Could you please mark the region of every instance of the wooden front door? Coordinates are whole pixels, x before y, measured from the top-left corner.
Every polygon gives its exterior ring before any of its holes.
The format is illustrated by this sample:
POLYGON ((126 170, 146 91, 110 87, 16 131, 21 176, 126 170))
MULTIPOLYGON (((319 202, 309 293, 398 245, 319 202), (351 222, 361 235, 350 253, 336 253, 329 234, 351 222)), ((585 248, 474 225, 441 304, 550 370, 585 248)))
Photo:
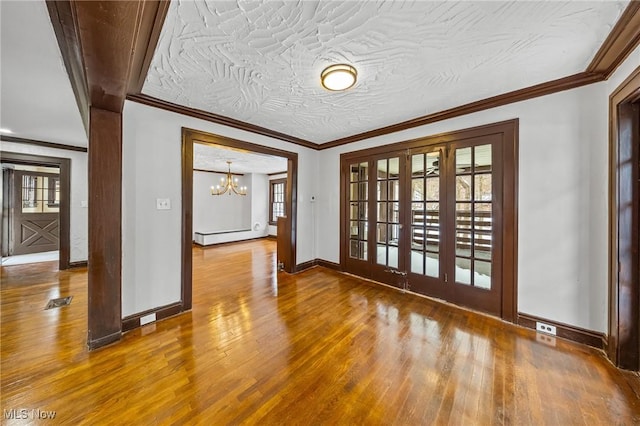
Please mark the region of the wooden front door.
POLYGON ((11 255, 26 254, 59 250, 59 214, 60 192, 60 180, 59 175, 46 173, 17 170, 15 174, 14 185, 14 196, 13 233, 11 255))

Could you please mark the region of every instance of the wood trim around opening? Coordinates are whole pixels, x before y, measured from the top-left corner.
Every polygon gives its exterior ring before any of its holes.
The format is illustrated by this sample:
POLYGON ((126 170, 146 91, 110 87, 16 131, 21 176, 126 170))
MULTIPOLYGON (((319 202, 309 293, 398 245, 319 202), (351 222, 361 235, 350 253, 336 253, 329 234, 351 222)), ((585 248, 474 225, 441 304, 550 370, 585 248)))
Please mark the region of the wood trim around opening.
POLYGON ((59 240, 60 244, 59 253, 59 270, 65 270, 70 268, 70 219, 71 169, 71 160, 67 158, 63 158, 28 154, 0 151, 0 156, 3 162, 26 165, 39 165, 59 167, 60 174, 61 199, 59 212, 60 228, 59 240))
POLYGON ((296 262, 297 220, 297 192, 298 154, 296 153, 239 140, 183 127, 182 132, 182 237, 181 253, 182 259, 181 287, 183 308, 188 311, 192 307, 192 258, 193 236, 193 144, 198 143, 223 146, 287 158, 288 166, 288 171, 286 191, 286 213, 289 230, 291 251, 291 270, 286 272, 295 272, 296 262))
POLYGON ((631 74, 610 96, 609 101, 609 202, 608 215, 609 219, 608 266, 609 312, 609 329, 607 347, 607 356, 618 367, 634 370, 640 369, 640 347, 628 347, 635 346, 630 338, 632 345, 620 338, 620 330, 623 329, 626 334, 633 336, 640 336, 640 328, 639 308, 640 300, 640 284, 636 283, 635 288, 628 288, 623 291, 619 288, 619 280, 620 266, 628 269, 629 265, 620 265, 618 212, 619 206, 619 174, 618 165, 620 138, 618 127, 621 107, 640 100, 640 65, 631 74))

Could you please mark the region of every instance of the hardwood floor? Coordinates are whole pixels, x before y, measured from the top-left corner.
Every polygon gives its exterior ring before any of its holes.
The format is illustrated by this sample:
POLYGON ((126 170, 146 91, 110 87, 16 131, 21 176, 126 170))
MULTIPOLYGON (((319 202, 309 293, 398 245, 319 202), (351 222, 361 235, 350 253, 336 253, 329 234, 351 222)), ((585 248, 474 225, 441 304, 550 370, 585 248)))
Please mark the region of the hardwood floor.
MULTIPOLYGON (((555 347, 538 342, 533 331, 317 267, 294 276, 275 272, 274 241, 261 240, 206 249, 194 248, 193 311, 126 333, 120 343, 89 353, 86 348, 87 271, 56 272, 56 263, 2 267, 1 304, 1 403, 6 418, 7 410, 36 409, 57 412, 53 424, 332 424, 476 424, 555 425, 640 424, 640 380, 637 375, 617 370, 596 350, 558 339, 555 347), (48 299, 73 295, 71 306, 44 311, 48 299)), ((23 424, 31 420, 5 420, 4 424, 23 424)))

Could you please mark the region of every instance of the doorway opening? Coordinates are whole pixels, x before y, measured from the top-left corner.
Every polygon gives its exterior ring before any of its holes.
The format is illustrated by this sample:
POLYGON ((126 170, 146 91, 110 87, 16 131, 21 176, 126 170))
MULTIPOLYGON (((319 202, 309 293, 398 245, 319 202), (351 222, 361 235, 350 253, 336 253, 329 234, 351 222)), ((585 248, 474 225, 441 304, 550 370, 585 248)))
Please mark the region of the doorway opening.
POLYGON ((3 265, 57 260, 60 270, 69 269, 70 259, 70 159, 6 152, 2 152, 2 215, 1 238, 3 265))
MULTIPOLYGON (((271 183, 265 183, 263 191, 276 191, 272 196, 267 192, 261 194, 270 211, 264 223, 252 219, 245 225, 240 217, 239 225, 234 223, 233 229, 223 230, 241 232, 251 235, 255 231, 269 231, 275 231, 269 223, 276 219, 280 220, 283 232, 278 231, 278 257, 282 256, 287 258, 285 271, 294 273, 296 264, 297 185, 297 172, 298 162, 297 153, 277 149, 190 129, 183 128, 182 143, 182 285, 182 309, 187 310, 192 308, 192 281, 193 243, 195 238, 219 238, 214 235, 207 236, 203 231, 200 236, 195 235, 194 223, 197 218, 194 209, 194 191, 196 183, 194 177, 195 154, 198 150, 223 148, 281 158, 283 170, 274 171, 273 176, 286 175, 286 185, 272 187, 271 183), (261 229, 267 226, 271 229, 261 229)), ((229 198, 226 194, 217 197, 229 198)), ((218 192, 214 185, 213 192, 218 192)), ((240 204, 243 200, 237 200, 240 204)))
POLYGON ((203 247, 213 246, 219 244, 270 236, 276 237, 275 221, 280 217, 285 217, 285 192, 287 177, 287 158, 240 150, 225 146, 194 142, 193 189, 193 221, 194 243, 203 247), (273 177, 282 177, 275 184, 273 177))
POLYGON ((438 298, 497 316, 512 322, 516 322, 517 214, 517 120, 341 155, 341 264, 346 271, 413 292, 438 298))
POLYGON ((2 266, 58 260, 59 256, 59 221, 60 189, 59 168, 52 167, 17 165, 9 163, 2 163, 2 177, 3 181, 2 190, 3 209, 2 240, 2 266))

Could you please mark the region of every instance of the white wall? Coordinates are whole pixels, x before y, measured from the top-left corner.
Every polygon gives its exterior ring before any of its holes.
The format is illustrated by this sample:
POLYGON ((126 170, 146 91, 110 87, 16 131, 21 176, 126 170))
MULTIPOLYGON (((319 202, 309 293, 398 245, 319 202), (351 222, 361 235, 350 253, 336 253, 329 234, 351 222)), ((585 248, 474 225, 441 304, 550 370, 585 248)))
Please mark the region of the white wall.
POLYGON ((210 190, 212 185, 220 184, 220 177, 227 179, 225 174, 193 171, 193 231, 203 233, 252 229, 252 195, 254 191, 252 187, 252 175, 234 176, 239 179, 239 186, 247 186, 249 195, 245 196, 234 194, 225 194, 217 196, 211 195, 210 190))
POLYGON ((607 323, 607 237, 607 116, 605 83, 593 85, 488 110, 320 152, 320 169, 324 171, 318 202, 322 213, 318 219, 318 229, 322 229, 323 238, 318 240, 319 258, 339 262, 339 153, 357 150, 515 118, 519 118, 519 200, 518 307, 519 311, 599 331, 605 331, 607 323))
POLYGON ((219 181, 221 175, 203 172, 194 172, 194 209, 193 213, 194 227, 194 240, 199 244, 206 245, 237 241, 263 237, 268 233, 267 223, 268 219, 268 175, 259 173, 247 174, 239 178, 239 186, 247 186, 248 196, 231 195, 211 196, 210 191, 211 184, 219 181), (234 231, 226 233, 210 235, 196 235, 196 233, 219 232, 234 231))
POLYGON ((253 231, 257 233, 256 237, 268 235, 268 212, 269 188, 268 175, 255 173, 251 175, 251 183, 253 190, 251 194, 251 201, 252 205, 251 212, 251 227, 253 231))
POLYGON ((298 153, 298 221, 297 262, 302 263, 314 259, 314 248, 313 233, 304 232, 311 227, 312 219, 310 197, 315 194, 317 187, 317 162, 316 151, 267 137, 127 101, 125 105, 123 125, 123 259, 122 282, 122 312, 124 316, 172 303, 180 300, 181 240, 181 127, 186 127, 298 153), (170 198, 173 209, 160 211, 155 209, 156 198, 170 198))
POLYGON ((516 118, 520 125, 518 305, 519 311, 602 332, 607 330, 607 149, 608 96, 640 62, 640 49, 635 50, 609 81, 476 113, 323 151, 315 151, 270 138, 130 102, 125 103, 123 162, 123 316, 178 301, 180 296, 180 139, 183 126, 299 153, 297 263, 317 258, 339 262, 339 154, 445 132, 516 118), (155 211, 155 198, 172 198, 172 211, 155 211), (322 169, 322 179, 317 178, 322 169))
POLYGON ((86 261, 88 258, 88 209, 82 206, 82 202, 87 202, 88 198, 87 192, 88 186, 87 174, 88 168, 87 157, 87 153, 62 149, 50 148, 42 147, 34 145, 10 142, 1 142, 1 150, 10 152, 64 158, 69 158, 71 161, 71 174, 70 217, 70 262, 86 261))

